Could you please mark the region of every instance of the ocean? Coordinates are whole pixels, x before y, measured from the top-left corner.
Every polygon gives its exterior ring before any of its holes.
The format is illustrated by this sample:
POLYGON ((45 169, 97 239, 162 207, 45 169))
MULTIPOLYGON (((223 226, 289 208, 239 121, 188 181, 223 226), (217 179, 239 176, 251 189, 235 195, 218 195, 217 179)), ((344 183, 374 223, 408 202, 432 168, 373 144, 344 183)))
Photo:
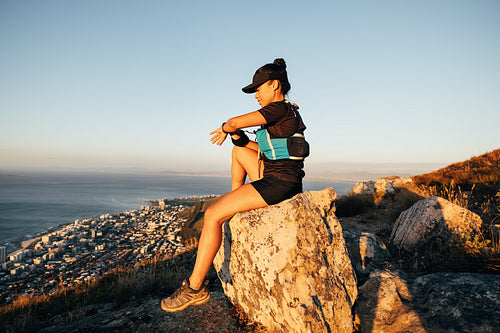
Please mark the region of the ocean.
MULTIPOLYGON (((154 174, 135 174, 121 173, 31 172, 23 173, 21 177, 0 177, 0 245, 7 245, 9 250, 18 241, 31 238, 58 226, 72 222, 76 219, 90 218, 108 213, 112 214, 135 209, 147 204, 146 201, 166 198, 171 199, 182 197, 200 196, 213 194, 217 195, 226 193, 230 187, 230 177, 187 176, 154 174)), ((321 190, 327 187, 332 187, 341 195, 348 193, 355 183, 304 180, 304 191, 321 190)))

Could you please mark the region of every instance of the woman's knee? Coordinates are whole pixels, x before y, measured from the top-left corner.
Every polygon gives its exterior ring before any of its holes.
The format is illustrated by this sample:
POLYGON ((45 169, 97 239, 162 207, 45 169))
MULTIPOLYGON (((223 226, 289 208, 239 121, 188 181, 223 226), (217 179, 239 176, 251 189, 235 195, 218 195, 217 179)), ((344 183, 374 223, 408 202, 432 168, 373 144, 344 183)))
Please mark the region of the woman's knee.
POLYGON ((232 158, 237 160, 241 155, 244 149, 246 149, 245 147, 233 146, 232 153, 232 158))
POLYGON ((254 164, 257 165, 258 159, 258 155, 257 151, 250 149, 250 148, 234 146, 232 150, 232 158, 233 162, 235 161, 244 166, 247 167, 254 164))
POLYGON ((218 216, 217 209, 217 204, 215 204, 207 208, 207 209, 204 214, 204 225, 209 226, 213 226, 222 225, 223 220, 218 216))

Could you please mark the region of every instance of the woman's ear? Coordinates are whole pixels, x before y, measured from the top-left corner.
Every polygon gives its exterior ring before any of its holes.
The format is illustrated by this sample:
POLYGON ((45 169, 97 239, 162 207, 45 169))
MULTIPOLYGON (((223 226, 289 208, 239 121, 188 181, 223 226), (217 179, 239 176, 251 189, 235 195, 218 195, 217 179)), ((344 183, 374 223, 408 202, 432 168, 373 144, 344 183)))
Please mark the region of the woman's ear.
POLYGON ((280 81, 278 80, 273 80, 271 84, 274 91, 278 90, 281 86, 280 81))

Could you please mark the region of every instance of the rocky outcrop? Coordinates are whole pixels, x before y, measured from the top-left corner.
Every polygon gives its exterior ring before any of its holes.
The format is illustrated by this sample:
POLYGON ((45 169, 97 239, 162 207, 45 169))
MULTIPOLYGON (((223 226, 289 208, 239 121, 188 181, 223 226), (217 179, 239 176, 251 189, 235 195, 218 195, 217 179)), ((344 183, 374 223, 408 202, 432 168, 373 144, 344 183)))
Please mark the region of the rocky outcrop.
POLYGON ((357 195, 361 194, 376 195, 380 197, 384 197, 385 195, 394 193, 396 188, 405 188, 409 187, 413 183, 411 178, 403 178, 395 176, 396 177, 391 177, 379 178, 374 181, 369 181, 357 183, 352 189, 348 195, 357 195))
POLYGON ((482 220, 478 215, 468 210, 439 197, 432 197, 418 201, 410 208, 402 213, 396 221, 391 234, 391 242, 398 248, 410 251, 417 249, 438 238, 444 241, 449 240, 452 235, 463 236, 473 236, 481 230, 482 220))
POLYGON ((372 233, 356 231, 350 231, 344 230, 343 234, 351 261, 358 280, 358 285, 364 283, 372 272, 382 269, 389 269, 393 264, 392 257, 386 246, 381 239, 372 233))
POLYGON ((233 304, 239 304, 252 320, 262 323, 266 327, 282 332, 352 332, 352 307, 357 295, 356 278, 346 248, 340 224, 335 216, 333 202, 336 197, 335 191, 329 188, 322 191, 302 193, 277 205, 237 214, 224 225, 224 241, 214 261, 214 265, 222 282, 225 293, 233 304))
POLYGON ((401 332, 497 332, 500 325, 500 277, 495 275, 464 273, 437 273, 413 278, 394 272, 379 271, 371 274, 370 278, 359 290, 359 297, 355 307, 355 311, 359 326, 361 332, 383 333, 401 332))
POLYGON ((375 181, 369 181, 357 183, 351 190, 349 194, 350 195, 365 194, 372 195, 378 192, 385 194, 394 192, 394 188, 391 182, 384 179, 378 179, 375 181))

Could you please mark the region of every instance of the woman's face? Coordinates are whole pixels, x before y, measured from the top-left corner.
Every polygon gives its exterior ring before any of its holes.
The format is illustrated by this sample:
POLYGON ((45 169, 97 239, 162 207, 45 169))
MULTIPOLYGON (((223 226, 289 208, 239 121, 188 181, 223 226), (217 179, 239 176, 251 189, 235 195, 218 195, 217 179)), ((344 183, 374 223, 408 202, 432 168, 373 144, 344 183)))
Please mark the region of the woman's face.
POLYGON ((255 94, 255 98, 256 98, 261 107, 264 107, 272 102, 277 101, 276 96, 276 92, 275 85, 280 83, 275 82, 277 81, 275 80, 269 80, 258 87, 255 94))

